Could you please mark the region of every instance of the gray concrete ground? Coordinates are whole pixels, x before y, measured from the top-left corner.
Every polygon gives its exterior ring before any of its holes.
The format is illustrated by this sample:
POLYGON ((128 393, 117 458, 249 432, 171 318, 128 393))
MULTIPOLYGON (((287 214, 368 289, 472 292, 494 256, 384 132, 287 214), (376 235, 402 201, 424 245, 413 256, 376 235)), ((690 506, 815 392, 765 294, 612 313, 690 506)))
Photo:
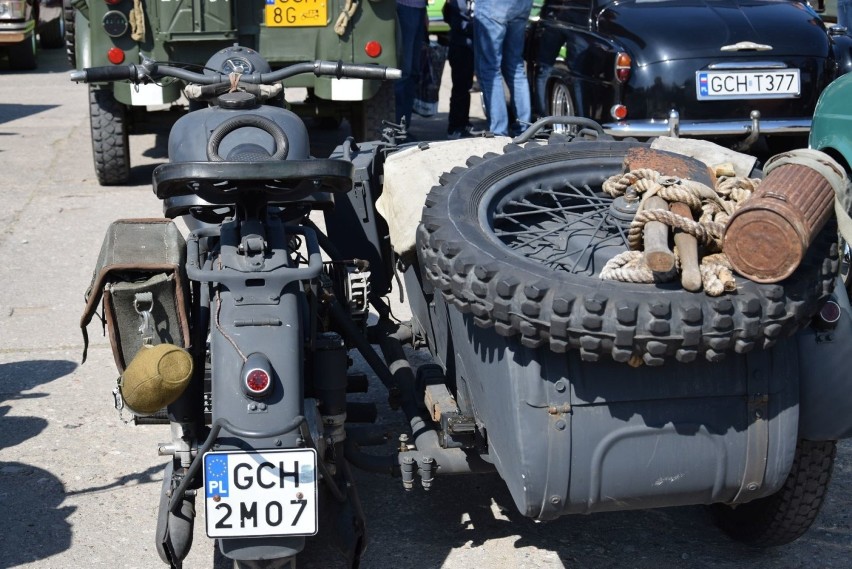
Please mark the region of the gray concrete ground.
MULTIPOLYGON (((0 163, 3 169, 0 224, 0 567, 137 569, 162 566, 154 548, 154 530, 163 459, 156 455, 157 443, 168 438, 165 427, 135 427, 121 422, 112 407, 110 392, 117 378, 108 343, 93 324, 88 362, 80 366, 82 343, 78 323, 86 290, 105 229, 115 218, 159 216, 161 207, 148 186, 153 167, 165 160, 165 132, 132 136, 133 183, 126 187, 98 187, 91 165, 86 88, 67 82, 63 53, 42 51, 39 72, 17 74, 0 69, 0 163)), ((850 444, 842 443, 828 502, 809 534, 790 546, 761 553, 732 543, 715 529, 702 507, 563 518, 543 525, 520 517, 501 481, 495 476, 439 478, 433 493, 404 493, 398 480, 362 473, 356 475, 369 524, 370 542, 363 566, 370 568, 401 567, 437 568, 500 567, 631 568, 719 568, 742 569, 852 567, 852 534, 848 510, 852 479, 850 444)), ((199 522, 186 569, 223 567, 199 522)), ((412 128, 420 139, 443 135, 447 109, 444 89, 439 115, 430 119, 416 119, 412 128)), ((331 148, 347 134, 345 126, 337 131, 318 133, 318 144, 331 148)), ((400 426, 398 415, 384 420, 390 429, 400 426)), ((383 400, 373 381, 373 398, 383 400)), ((474 112, 482 116, 475 96, 474 112)))

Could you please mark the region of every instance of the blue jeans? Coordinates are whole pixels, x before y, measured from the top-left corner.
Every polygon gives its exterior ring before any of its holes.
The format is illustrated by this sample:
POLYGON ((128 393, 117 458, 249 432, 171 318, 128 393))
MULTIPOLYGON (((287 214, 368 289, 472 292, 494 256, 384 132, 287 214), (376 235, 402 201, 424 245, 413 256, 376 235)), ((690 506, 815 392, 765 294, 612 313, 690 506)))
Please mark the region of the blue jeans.
POLYGON ((508 113, 503 88, 503 77, 508 86, 517 121, 528 124, 531 119, 531 109, 530 92, 524 64, 523 53, 526 26, 532 4, 531 0, 482 0, 477 2, 474 14, 474 46, 476 74, 479 80, 489 121, 489 130, 496 135, 509 135, 508 113))
POLYGON ((426 12, 425 8, 414 8, 397 3, 397 12, 400 29, 400 53, 399 66, 403 76, 395 82, 396 119, 398 124, 405 117, 406 124, 410 126, 413 104, 419 79, 420 71, 421 52, 425 37, 425 22, 426 12))
POLYGON ((838 0, 837 5, 837 24, 848 28, 852 25, 852 21, 850 21, 850 17, 852 17, 852 0, 838 0))

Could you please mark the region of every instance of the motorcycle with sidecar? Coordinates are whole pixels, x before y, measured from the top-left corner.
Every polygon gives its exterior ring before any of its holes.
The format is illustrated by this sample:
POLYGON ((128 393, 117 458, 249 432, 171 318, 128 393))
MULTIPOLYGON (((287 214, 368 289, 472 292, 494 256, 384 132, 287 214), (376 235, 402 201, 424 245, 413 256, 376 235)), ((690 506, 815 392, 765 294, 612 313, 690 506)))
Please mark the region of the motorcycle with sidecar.
POLYGON ((172 439, 157 450, 167 456, 157 526, 157 550, 165 563, 179 568, 191 547, 197 496, 204 503, 207 534, 237 567, 294 567, 307 542, 318 541, 347 566, 358 566, 367 526, 349 466, 399 476, 404 490, 429 489, 447 475, 497 471, 522 515, 544 520, 568 514, 695 504, 709 504, 722 528, 735 538, 761 547, 784 544, 804 534, 817 515, 828 485, 838 440, 852 435, 852 403, 844 370, 852 344, 852 319, 845 288, 835 286, 839 262, 836 222, 823 219, 796 270, 775 284, 739 279, 735 289, 716 298, 669 283, 641 284, 600 280, 604 260, 628 248, 631 204, 604 195, 600 188, 644 142, 607 140, 596 124, 576 118, 545 119, 516 139, 484 138, 438 143, 406 143, 404 126, 388 125, 381 141, 346 140, 327 158, 310 157, 307 127, 283 105, 280 80, 304 72, 344 78, 394 79, 395 69, 320 61, 273 70, 254 51, 236 45, 213 55, 202 74, 153 61, 74 72, 76 82, 185 80, 188 98, 208 104, 181 117, 169 135, 169 160, 153 172, 153 190, 164 206, 164 218, 117 220, 107 232, 88 295, 82 330, 101 306, 120 376, 114 394, 115 406, 139 424, 169 424, 172 439), (363 452, 382 436, 359 424, 375 418, 375 409, 346 397, 366 388, 366 377, 351 370, 350 349, 359 351, 410 426, 390 453, 363 452), (412 315, 410 322, 394 321, 387 299, 402 274, 412 315), (403 345, 427 350, 433 362, 412 368, 403 345), (225 73, 239 57, 244 74, 225 73), (324 215, 324 230, 310 214, 324 215))

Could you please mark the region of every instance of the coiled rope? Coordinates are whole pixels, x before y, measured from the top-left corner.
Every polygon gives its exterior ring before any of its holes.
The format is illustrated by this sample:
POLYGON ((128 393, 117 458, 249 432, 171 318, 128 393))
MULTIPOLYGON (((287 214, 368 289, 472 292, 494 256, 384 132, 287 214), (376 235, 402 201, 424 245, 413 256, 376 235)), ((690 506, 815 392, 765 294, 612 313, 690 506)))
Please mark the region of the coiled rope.
MULTIPOLYGON (((602 190, 615 199, 630 190, 641 196, 641 203, 628 231, 628 251, 620 254, 608 261, 600 273, 601 279, 635 283, 668 282, 676 278, 680 269, 679 265, 667 273, 654 272, 646 264, 642 253, 644 228, 650 220, 662 223, 677 231, 688 233, 696 238, 701 252, 699 269, 704 291, 710 296, 717 296, 736 289, 731 263, 722 252, 722 238, 726 224, 735 211, 752 195, 760 183, 759 179, 722 175, 718 177, 715 189, 696 181, 664 176, 658 171, 646 168, 612 176, 603 183, 602 190), (698 221, 661 209, 644 209, 645 204, 651 196, 661 197, 668 203, 680 202, 687 205, 698 221)), ((675 250, 675 260, 680 258, 675 250)))

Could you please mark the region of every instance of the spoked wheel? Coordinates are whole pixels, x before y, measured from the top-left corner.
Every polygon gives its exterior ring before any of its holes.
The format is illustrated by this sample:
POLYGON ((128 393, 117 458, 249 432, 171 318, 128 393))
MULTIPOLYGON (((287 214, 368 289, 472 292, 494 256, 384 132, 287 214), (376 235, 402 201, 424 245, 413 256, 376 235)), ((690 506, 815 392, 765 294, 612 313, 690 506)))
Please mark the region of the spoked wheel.
MULTIPOLYGON (((568 84, 561 78, 559 74, 556 74, 549 91, 549 99, 548 103, 549 109, 550 116, 576 116, 576 110, 568 84)), ((576 132, 576 127, 565 125, 554 125, 554 132, 576 132)))
POLYGON ((583 142, 506 147, 506 154, 468 159, 468 169, 458 168, 444 175, 429 194, 417 235, 418 254, 423 275, 457 310, 472 314, 475 325, 494 328, 500 335, 519 336, 522 345, 533 348, 547 346, 557 353, 576 348, 586 362, 606 356, 622 362, 640 356, 647 365, 660 365, 669 357, 685 363, 700 357, 716 362, 729 352, 741 353, 770 346, 808 322, 832 289, 838 262, 835 227, 827 227, 808 251, 808 257, 785 283, 761 285, 739 277, 736 296, 713 297, 685 291, 678 282, 645 285, 599 279, 605 261, 626 250, 626 236, 633 214, 629 205, 607 197, 600 187, 609 176, 620 173, 626 152, 640 142, 583 142))
POLYGON ((586 184, 578 186, 567 181, 562 184, 539 184, 525 185, 505 193, 493 202, 493 208, 488 213, 487 219, 493 235, 517 255, 533 260, 550 269, 562 273, 596 275, 609 259, 627 249, 627 230, 638 205, 621 200, 617 202, 596 192, 586 184))

